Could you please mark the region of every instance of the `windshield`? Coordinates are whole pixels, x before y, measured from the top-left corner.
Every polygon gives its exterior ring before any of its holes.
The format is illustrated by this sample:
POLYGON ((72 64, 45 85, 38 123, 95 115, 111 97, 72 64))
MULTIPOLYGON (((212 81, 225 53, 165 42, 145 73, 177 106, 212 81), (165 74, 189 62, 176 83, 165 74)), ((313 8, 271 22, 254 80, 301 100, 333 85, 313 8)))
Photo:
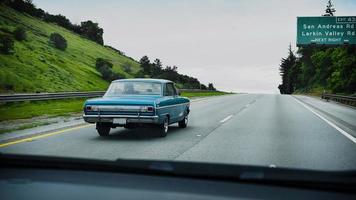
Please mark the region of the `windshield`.
POLYGON ((162 90, 161 85, 160 83, 142 82, 122 81, 120 82, 115 82, 111 84, 109 88, 105 94, 105 97, 111 97, 125 95, 162 95, 162 90))
POLYGON ((124 1, 16 0, 0 1, 0 154, 19 154, 55 157, 86 158, 109 161, 129 159, 198 163, 206 163, 324 171, 356 170, 356 0, 275 0, 271 1, 253 0, 171 0, 167 1, 147 0, 124 1))

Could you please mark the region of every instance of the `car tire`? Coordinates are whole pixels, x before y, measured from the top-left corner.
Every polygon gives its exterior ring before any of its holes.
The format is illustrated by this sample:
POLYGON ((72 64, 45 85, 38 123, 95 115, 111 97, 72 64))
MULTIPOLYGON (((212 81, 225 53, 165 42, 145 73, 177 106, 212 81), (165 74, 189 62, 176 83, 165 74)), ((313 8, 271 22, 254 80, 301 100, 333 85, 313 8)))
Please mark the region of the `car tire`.
POLYGON ((167 133, 168 133, 169 121, 168 117, 166 117, 161 125, 160 124, 159 131, 159 136, 162 137, 166 137, 167 133))
POLYGON ((178 126, 181 128, 186 128, 188 123, 188 116, 187 114, 184 118, 183 120, 182 118, 182 120, 178 122, 178 126))
POLYGON ((96 123, 96 128, 99 135, 99 136, 104 137, 109 135, 111 127, 108 125, 104 123, 96 123))
POLYGON ((133 129, 136 127, 134 125, 128 124, 126 125, 124 125, 125 130, 126 129, 130 129, 128 130, 133 129))

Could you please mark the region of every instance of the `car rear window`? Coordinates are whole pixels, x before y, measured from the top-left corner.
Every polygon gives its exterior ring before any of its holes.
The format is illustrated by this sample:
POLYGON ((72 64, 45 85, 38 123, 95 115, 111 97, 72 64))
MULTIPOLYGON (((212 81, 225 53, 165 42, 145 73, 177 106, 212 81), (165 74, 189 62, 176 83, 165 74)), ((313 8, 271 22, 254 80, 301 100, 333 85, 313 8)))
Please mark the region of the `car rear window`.
POLYGON ((162 90, 161 85, 160 83, 148 82, 143 82, 123 81, 121 82, 115 82, 111 84, 105 95, 106 96, 112 96, 131 95, 160 95, 162 90))

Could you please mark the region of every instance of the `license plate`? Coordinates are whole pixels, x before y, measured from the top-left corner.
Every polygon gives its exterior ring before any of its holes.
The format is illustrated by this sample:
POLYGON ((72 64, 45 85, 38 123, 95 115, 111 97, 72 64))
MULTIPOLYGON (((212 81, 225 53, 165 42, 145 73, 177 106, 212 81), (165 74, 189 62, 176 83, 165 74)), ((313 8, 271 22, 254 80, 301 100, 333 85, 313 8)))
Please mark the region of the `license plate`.
POLYGON ((114 124, 119 124, 123 125, 126 124, 126 118, 114 118, 113 121, 114 124))

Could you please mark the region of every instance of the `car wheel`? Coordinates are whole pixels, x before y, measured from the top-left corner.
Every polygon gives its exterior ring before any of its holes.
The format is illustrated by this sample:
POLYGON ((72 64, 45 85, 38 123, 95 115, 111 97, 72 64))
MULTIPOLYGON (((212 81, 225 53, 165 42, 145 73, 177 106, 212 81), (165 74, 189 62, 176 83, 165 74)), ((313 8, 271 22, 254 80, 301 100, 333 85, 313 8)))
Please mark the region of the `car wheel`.
POLYGON ((186 128, 188 123, 188 115, 186 115, 183 120, 179 121, 178 124, 180 128, 186 128))
POLYGON ((102 123, 96 123, 96 128, 99 135, 100 136, 105 137, 103 136, 108 136, 111 128, 109 125, 102 123))
POLYGON ((160 137, 164 137, 166 136, 168 132, 169 122, 168 118, 165 118, 164 122, 162 122, 164 123, 160 125, 159 130, 159 135, 160 137))

